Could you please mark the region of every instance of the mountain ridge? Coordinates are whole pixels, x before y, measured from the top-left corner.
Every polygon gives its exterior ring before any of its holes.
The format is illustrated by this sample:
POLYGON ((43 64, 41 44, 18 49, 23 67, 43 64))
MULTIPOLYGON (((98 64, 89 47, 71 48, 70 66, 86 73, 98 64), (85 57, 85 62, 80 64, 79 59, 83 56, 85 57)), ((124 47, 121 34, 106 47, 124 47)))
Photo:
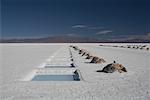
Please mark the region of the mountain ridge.
POLYGON ((18 39, 17 38, 15 39, 16 38, 12 39, 0 39, 0 43, 104 43, 102 42, 107 43, 107 42, 110 43, 110 42, 117 43, 131 43, 129 42, 134 43, 150 43, 150 38, 145 37, 139 38, 132 38, 116 39, 99 39, 91 37, 81 37, 65 36, 54 36, 52 37, 47 37, 39 38, 35 38, 31 39, 33 38, 18 39))

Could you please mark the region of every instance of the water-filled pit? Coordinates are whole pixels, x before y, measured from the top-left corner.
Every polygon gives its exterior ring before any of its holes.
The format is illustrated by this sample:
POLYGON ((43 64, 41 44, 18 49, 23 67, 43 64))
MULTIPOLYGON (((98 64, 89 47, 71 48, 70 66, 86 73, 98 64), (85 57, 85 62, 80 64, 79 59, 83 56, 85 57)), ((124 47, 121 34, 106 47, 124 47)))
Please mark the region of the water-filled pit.
POLYGON ((31 81, 80 81, 81 79, 80 80, 80 75, 78 71, 74 69, 70 70, 72 69, 52 69, 54 70, 47 68, 43 69, 39 69, 32 78, 31 81))
POLYGON ((31 81, 80 81, 80 78, 76 75, 36 75, 36 77, 35 75, 31 81))

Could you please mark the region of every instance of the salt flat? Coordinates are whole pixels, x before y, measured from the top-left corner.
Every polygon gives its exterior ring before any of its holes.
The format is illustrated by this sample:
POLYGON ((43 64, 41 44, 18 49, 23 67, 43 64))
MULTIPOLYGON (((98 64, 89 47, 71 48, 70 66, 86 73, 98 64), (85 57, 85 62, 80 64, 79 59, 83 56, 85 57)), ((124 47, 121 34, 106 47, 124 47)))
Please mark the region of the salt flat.
MULTIPOLYGON (((50 58, 55 60, 51 62, 60 63, 58 59, 55 59, 55 57, 65 56, 67 52, 65 52, 70 44, 0 44, 0 99, 3 100, 149 100, 150 98, 150 84, 149 86, 150 80, 150 52, 143 50, 137 50, 125 48, 106 47, 100 46, 97 44, 71 44, 76 45, 80 48, 88 49, 92 54, 97 56, 102 57, 107 61, 103 64, 88 64, 89 60, 85 60, 84 58, 77 54, 77 52, 71 49, 73 56, 74 62, 77 66, 76 68, 80 70, 83 80, 79 81, 23 81, 21 80, 34 70, 42 67, 40 66, 50 58), (101 69, 106 65, 113 62, 114 60, 119 63, 123 64, 127 69, 128 73, 120 73, 116 72, 112 73, 99 73, 95 71, 101 69)), ((128 45, 126 44, 108 44, 111 45, 128 45)), ((149 46, 150 44, 145 44, 149 46)))

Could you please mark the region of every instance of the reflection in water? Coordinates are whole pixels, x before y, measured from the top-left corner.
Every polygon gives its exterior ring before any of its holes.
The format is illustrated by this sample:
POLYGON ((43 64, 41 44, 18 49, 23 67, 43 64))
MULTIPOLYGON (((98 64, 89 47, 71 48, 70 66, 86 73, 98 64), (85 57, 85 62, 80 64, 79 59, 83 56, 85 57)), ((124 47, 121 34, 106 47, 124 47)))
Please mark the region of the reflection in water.
POLYGON ((76 75, 37 75, 31 80, 34 81, 80 81, 79 77, 76 75))

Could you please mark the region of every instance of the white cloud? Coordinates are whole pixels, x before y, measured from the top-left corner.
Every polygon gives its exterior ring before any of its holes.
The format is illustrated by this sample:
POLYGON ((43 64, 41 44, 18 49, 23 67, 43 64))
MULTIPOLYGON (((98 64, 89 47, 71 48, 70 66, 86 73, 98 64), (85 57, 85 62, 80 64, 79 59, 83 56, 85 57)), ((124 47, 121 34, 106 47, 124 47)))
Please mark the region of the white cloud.
POLYGON ((69 36, 79 36, 77 34, 71 33, 69 33, 65 35, 69 36))
POLYGON ((104 27, 100 26, 92 26, 88 25, 87 27, 87 25, 79 24, 80 25, 75 25, 71 27, 74 28, 85 28, 93 30, 102 29, 104 29, 104 27))
POLYGON ((102 35, 112 33, 112 31, 110 30, 102 30, 104 31, 100 31, 95 34, 99 35, 102 35))
POLYGON ((88 26, 84 25, 76 25, 72 26, 72 28, 86 28, 88 26))

